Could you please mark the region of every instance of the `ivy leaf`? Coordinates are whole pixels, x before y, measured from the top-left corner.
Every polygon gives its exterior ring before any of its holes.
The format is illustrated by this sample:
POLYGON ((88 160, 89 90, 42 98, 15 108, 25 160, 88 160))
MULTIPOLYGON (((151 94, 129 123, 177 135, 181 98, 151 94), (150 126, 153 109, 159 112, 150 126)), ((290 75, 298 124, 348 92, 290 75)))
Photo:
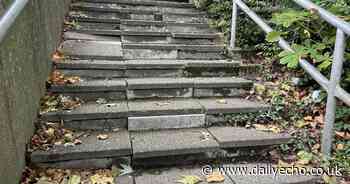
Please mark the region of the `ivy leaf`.
POLYGON ((184 175, 183 174, 182 179, 178 180, 177 183, 188 184, 197 184, 202 181, 201 178, 197 177, 199 176, 191 175, 184 175))
POLYGON ((303 165, 309 164, 312 160, 313 158, 313 154, 311 153, 309 153, 305 151, 299 151, 297 154, 298 158, 298 162, 296 163, 303 165))
POLYGON ((280 62, 282 64, 287 65, 288 68, 297 68, 299 61, 301 58, 305 58, 308 54, 309 52, 306 47, 305 47, 301 45, 294 44, 293 43, 292 48, 294 51, 295 52, 288 51, 284 51, 279 54, 279 57, 281 57, 280 62))
POLYGON ((273 32, 269 32, 266 37, 266 41, 271 42, 275 42, 279 41, 280 37, 283 33, 281 32, 275 31, 271 31, 273 32))
POLYGON ((306 11, 305 11, 287 10, 281 13, 277 13, 273 14, 272 21, 274 23, 278 25, 281 25, 286 28, 290 27, 294 22, 303 21, 307 20, 310 17, 311 13, 306 11))

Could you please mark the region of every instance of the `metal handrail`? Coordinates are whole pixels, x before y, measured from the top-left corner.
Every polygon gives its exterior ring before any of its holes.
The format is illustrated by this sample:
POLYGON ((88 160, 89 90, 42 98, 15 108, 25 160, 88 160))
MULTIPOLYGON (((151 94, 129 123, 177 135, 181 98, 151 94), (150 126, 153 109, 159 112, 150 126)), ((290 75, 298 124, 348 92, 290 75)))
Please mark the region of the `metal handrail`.
MULTIPOLYGON (((350 94, 341 88, 339 84, 343 67, 343 63, 346 43, 346 34, 350 36, 350 24, 340 19, 336 16, 326 10, 307 0, 292 0, 297 4, 306 9, 316 11, 320 16, 323 19, 333 26, 337 28, 335 48, 330 80, 329 80, 317 70, 317 68, 304 59, 300 59, 299 64, 307 73, 327 91, 327 102, 325 120, 325 125, 322 138, 322 153, 329 158, 331 154, 332 143, 334 138, 334 128, 336 104, 336 97, 343 101, 346 105, 350 106, 350 94)), ((255 23, 267 33, 274 31, 268 24, 253 11, 241 0, 233 0, 231 34, 230 47, 235 48, 236 35, 237 13, 238 8, 245 12, 255 23)), ((280 47, 287 51, 294 52, 293 50, 287 41, 280 36, 278 43, 280 47)))
POLYGON ((16 0, 10 7, 2 17, 1 16, 0 23, 0 43, 2 42, 11 26, 12 26, 16 19, 20 14, 28 2, 30 0, 16 0))

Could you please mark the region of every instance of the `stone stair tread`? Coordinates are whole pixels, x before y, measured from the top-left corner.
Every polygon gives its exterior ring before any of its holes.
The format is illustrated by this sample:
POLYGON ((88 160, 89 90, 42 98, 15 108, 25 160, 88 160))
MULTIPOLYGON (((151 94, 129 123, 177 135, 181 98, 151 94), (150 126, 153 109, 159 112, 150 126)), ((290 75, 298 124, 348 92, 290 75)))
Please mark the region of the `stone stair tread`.
POLYGON ((244 79, 229 77, 201 77, 199 78, 143 78, 127 79, 128 89, 151 89, 158 88, 156 89, 173 88, 185 88, 190 87, 201 88, 234 87, 247 87, 252 85, 252 82, 244 79))
POLYGON ((66 40, 80 40, 97 41, 111 41, 120 42, 120 37, 106 36, 95 35, 93 34, 82 33, 71 31, 66 31, 68 32, 64 32, 63 38, 66 40))
POLYGON ((107 119, 126 118, 128 115, 128 109, 127 102, 123 101, 118 101, 120 102, 110 102, 105 104, 91 103, 85 103, 78 107, 70 110, 62 110, 54 112, 48 112, 41 115, 41 118, 45 120, 51 121, 70 120, 76 120, 99 119, 107 119))
POLYGON ((169 25, 186 26, 190 26, 203 27, 207 28, 210 26, 206 23, 194 23, 176 22, 172 22, 160 21, 142 20, 135 20, 123 19, 119 22, 122 24, 129 25, 138 25, 136 26, 145 25, 155 25, 160 26, 169 25))
POLYGON ((97 41, 77 40, 67 40, 62 43, 60 49, 59 47, 59 51, 65 55, 65 56, 76 57, 83 59, 122 59, 123 54, 122 51, 122 45, 120 42, 108 41, 97 41))
POLYGON ((74 160, 91 159, 100 158, 119 157, 124 156, 131 155, 131 145, 128 131, 124 130, 120 130, 116 132, 96 132, 86 133, 87 136, 81 136, 79 139, 83 142, 77 145, 71 146, 59 145, 55 145, 47 151, 39 150, 32 152, 31 157, 31 162, 50 162, 59 161, 74 160), (105 134, 109 137, 105 140, 100 140, 96 137, 100 134, 105 134))
POLYGON ((188 15, 192 15, 207 14, 193 8, 179 7, 159 7, 155 6, 139 5, 122 5, 103 3, 96 3, 82 2, 78 2, 76 3, 72 3, 71 6, 73 10, 78 10, 95 11, 110 12, 127 13, 148 14, 150 14, 168 12, 169 8, 174 10, 172 14, 176 13, 177 14, 184 15, 182 14, 188 15), (188 10, 186 11, 176 11, 176 8, 183 10, 188 10))
POLYGON ((209 134, 207 130, 202 128, 197 128, 193 129, 168 130, 156 131, 132 132, 130 136, 131 136, 133 149, 133 158, 140 158, 155 157, 175 155, 191 154, 200 153, 207 151, 212 151, 218 149, 219 147, 218 143, 210 136, 205 139, 203 137, 209 134))
MULTIPOLYGON (((68 30, 74 32, 78 33, 89 34, 93 35, 108 36, 120 36, 122 33, 123 32, 119 30, 107 29, 89 29, 82 28, 78 29, 70 29, 68 30)), ((113 39, 109 40, 110 41, 113 39)), ((99 41, 98 39, 97 41, 99 41)))
POLYGON ((129 112, 129 117, 154 116, 168 115, 187 114, 200 114, 204 112, 204 110, 200 104, 194 99, 173 99, 171 100, 140 100, 130 101, 128 102, 129 112))
POLYGON ((95 80, 86 80, 84 79, 79 82, 74 84, 56 85, 51 85, 49 89, 47 89, 51 92, 77 92, 75 93, 82 92, 93 92, 114 91, 122 91, 126 89, 126 81, 124 80, 95 80))
POLYGON ((215 99, 201 99, 197 101, 206 109, 207 114, 229 113, 235 113, 239 112, 243 113, 262 111, 266 111, 269 107, 270 106, 264 104, 239 98, 219 98, 215 99))
POLYGON ((276 134, 268 132, 259 131, 254 129, 250 129, 234 127, 212 127, 208 128, 208 130, 215 138, 218 142, 221 148, 230 148, 241 147, 258 146, 275 145, 287 143, 293 138, 288 135, 284 134, 276 134))
MULTIPOLYGON (((319 178, 313 176, 293 175, 277 175, 277 176, 268 173, 263 175, 251 174, 242 174, 238 173, 234 174, 226 173, 224 175, 225 179, 221 184, 251 184, 255 183, 260 184, 316 184, 319 178)), ((147 170, 143 172, 139 175, 134 178, 136 184, 176 184, 178 180, 182 179, 182 176, 190 175, 194 175, 200 177, 202 181, 201 184, 209 184, 206 181, 206 177, 203 173, 203 168, 196 166, 198 167, 174 167, 166 169, 159 169, 160 172, 148 172, 147 170)), ((233 170, 236 168, 236 170, 245 170, 246 167, 248 172, 252 172, 254 168, 260 167, 266 169, 267 168, 271 168, 272 164, 260 163, 250 163, 246 164, 230 164, 222 165, 222 167, 233 170)), ((218 171, 218 168, 213 167, 213 171, 218 171)), ((277 169, 277 166, 274 167, 277 169)))
POLYGON ((165 44, 145 43, 123 43, 122 46, 125 49, 152 49, 171 50, 175 50, 173 49, 182 50, 187 50, 192 51, 190 50, 199 51, 203 51, 214 52, 223 51, 223 50, 225 46, 223 45, 193 45, 173 44, 165 44))
POLYGON ((180 99, 136 100, 125 102, 127 101, 111 102, 106 104, 90 103, 83 103, 80 107, 70 110, 64 110, 53 112, 48 112, 41 115, 42 119, 50 121, 69 120, 105 119, 109 119, 132 117, 150 116, 173 115, 196 114, 201 114, 203 113, 210 114, 241 113, 262 111, 267 110, 269 106, 259 103, 237 98, 221 98, 199 99, 192 99, 194 98, 184 99, 180 99), (226 104, 222 104, 222 102, 226 102, 226 104))
POLYGON ((134 0, 131 1, 127 0, 79 0, 83 2, 100 3, 104 3, 119 4, 138 5, 158 6, 173 7, 185 7, 194 8, 193 4, 182 2, 163 1, 154 1, 134 0))
POLYGON ((224 67, 236 67, 240 66, 240 61, 220 60, 128 60, 122 61, 100 60, 70 60, 68 59, 61 62, 56 62, 56 68, 59 69, 103 69, 107 70, 120 69, 168 69, 177 68, 196 67, 200 68, 207 67, 219 68, 224 67))

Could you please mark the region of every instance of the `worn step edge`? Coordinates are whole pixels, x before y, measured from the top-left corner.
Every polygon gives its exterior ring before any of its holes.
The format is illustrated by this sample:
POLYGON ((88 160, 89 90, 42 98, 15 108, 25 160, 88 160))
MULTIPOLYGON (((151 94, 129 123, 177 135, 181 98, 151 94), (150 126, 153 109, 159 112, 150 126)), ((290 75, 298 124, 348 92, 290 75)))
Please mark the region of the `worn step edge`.
POLYGON ((143 5, 154 6, 173 7, 180 7, 195 8, 194 5, 193 5, 189 3, 173 2, 169 1, 139 1, 131 0, 133 1, 123 0, 86 0, 82 0, 82 2, 102 3, 117 4, 137 5, 143 5))
POLYGON ((105 119, 114 119, 132 117, 152 116, 169 115, 177 115, 205 113, 208 115, 218 114, 222 114, 243 113, 265 111, 269 109, 268 105, 241 99, 231 98, 217 98, 213 99, 190 99, 182 100, 184 99, 161 100, 143 100, 129 101, 127 106, 126 102, 122 102, 103 104, 92 103, 84 104, 75 109, 69 110, 62 110, 53 112, 49 112, 41 114, 41 119, 48 121, 73 120, 105 119), (173 103, 173 102, 183 104, 186 106, 184 107, 180 105, 173 106, 170 110, 167 106, 167 103, 173 103), (161 108, 162 109, 155 109, 154 106, 161 108), (225 104, 221 103, 223 102, 228 102, 225 104), (131 105, 138 108, 133 108, 131 105), (156 105, 160 103, 160 106, 156 105), (162 104, 166 104, 163 107, 162 104), (194 105, 187 105, 192 104, 194 105))
POLYGON ((122 33, 122 31, 118 30, 109 30, 93 29, 82 29, 70 28, 66 30, 79 33, 90 34, 96 35, 109 36, 120 36, 122 33))
POLYGON ((124 130, 119 131, 115 132, 103 133, 108 135, 108 139, 104 140, 100 140, 96 137, 102 133, 96 132, 91 133, 86 137, 82 136, 80 139, 82 142, 82 144, 71 146, 59 145, 55 145, 47 151, 39 150, 32 152, 30 156, 32 162, 47 162, 60 161, 73 160, 90 159, 103 158, 120 157, 127 156, 131 155, 131 144, 128 131, 124 130))
POLYGON ((71 5, 71 8, 74 10, 94 11, 107 12, 124 13, 135 14, 154 14, 158 13, 167 14, 177 15, 192 16, 200 16, 207 15, 207 13, 203 12, 189 12, 173 13, 163 12, 156 10, 139 10, 131 8, 114 8, 106 7, 88 6, 83 4, 75 3, 71 5))
POLYGON ((220 52, 224 50, 225 46, 223 45, 190 45, 170 44, 141 44, 127 43, 123 43, 122 45, 123 49, 150 49, 169 50, 175 50, 194 51, 199 51, 216 52, 220 52))
POLYGON ((47 89, 51 92, 73 92, 77 93, 82 92, 96 92, 117 91, 123 91, 125 90, 127 85, 125 80, 92 80, 86 81, 88 80, 84 80, 75 84, 57 85, 51 85, 49 89, 47 89))
POLYGON ((153 25, 160 26, 164 26, 168 25, 173 26, 190 26, 204 28, 209 28, 209 24, 205 23, 192 23, 176 22, 172 22, 158 21, 140 20, 129 20, 123 19, 119 22, 122 24, 127 25, 144 26, 153 25))
POLYGON ((154 70, 161 69, 174 69, 197 68, 221 68, 240 67, 240 61, 216 60, 131 60, 119 61, 97 60, 63 60, 58 62, 54 62, 57 69, 94 69, 115 70, 138 69, 151 69, 149 70, 156 69, 154 70))

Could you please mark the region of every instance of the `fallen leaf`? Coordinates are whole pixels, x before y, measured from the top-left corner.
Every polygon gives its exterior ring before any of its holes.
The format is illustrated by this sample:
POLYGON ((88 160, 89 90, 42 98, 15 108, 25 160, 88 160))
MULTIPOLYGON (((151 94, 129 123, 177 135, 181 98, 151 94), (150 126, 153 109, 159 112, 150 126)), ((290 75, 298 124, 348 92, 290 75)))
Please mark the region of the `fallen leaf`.
POLYGON ((221 100, 217 100, 215 101, 219 104, 227 104, 227 101, 224 99, 219 99, 221 100))
POLYGON ((210 183, 215 182, 219 183, 224 182, 225 178, 226 177, 219 172, 213 172, 212 174, 207 176, 206 179, 207 182, 210 183))
POLYGON ((82 141, 78 139, 75 139, 74 142, 75 145, 79 145, 82 144, 82 141))
POLYGON ((54 62, 64 59, 64 57, 63 53, 62 53, 58 51, 57 51, 52 55, 52 59, 54 62))
POLYGON ((300 120, 296 122, 295 126, 298 128, 302 128, 310 124, 310 122, 302 120, 300 120))
POLYGON ((189 184, 196 184, 202 181, 200 177, 193 175, 183 175, 181 179, 176 181, 178 182, 176 183, 189 184))
POLYGON ((76 76, 70 76, 72 77, 67 77, 65 78, 65 82, 68 84, 76 84, 80 82, 81 82, 81 81, 80 77, 76 76))
POLYGON ((335 133, 337 137, 338 137, 345 140, 350 140, 350 134, 349 133, 336 131, 335 133))
POLYGON ((110 137, 106 134, 101 134, 97 135, 97 138, 100 140, 105 140, 109 138, 110 137))
POLYGON ((71 176, 70 176, 67 184, 80 184, 81 180, 81 177, 77 175, 73 175, 71 176))
POLYGON ((121 166, 122 168, 120 171, 120 175, 119 176, 127 175, 133 173, 134 172, 133 168, 129 165, 124 164, 120 164, 120 168, 121 166))
POLYGON ((113 177, 117 177, 120 176, 121 172, 119 168, 117 166, 113 165, 111 168, 112 175, 113 177))
POLYGON ((114 184, 114 181, 113 177, 104 176, 99 174, 96 174, 90 177, 90 179, 91 183, 94 184, 114 184))
POLYGON ((45 132, 47 136, 51 137, 55 135, 55 129, 51 128, 48 128, 45 132))
POLYGON ((323 179, 326 184, 337 184, 337 180, 336 177, 333 176, 323 175, 323 179))
POLYGON ((344 150, 345 146, 344 144, 337 144, 336 147, 337 150, 344 150))
POLYGON ((311 116, 307 116, 303 118, 305 119, 303 120, 308 121, 313 121, 313 117, 311 116))
POLYGON ((300 151, 297 153, 298 159, 297 164, 305 165, 309 164, 312 160, 313 158, 313 154, 311 153, 309 153, 305 151, 300 151))

